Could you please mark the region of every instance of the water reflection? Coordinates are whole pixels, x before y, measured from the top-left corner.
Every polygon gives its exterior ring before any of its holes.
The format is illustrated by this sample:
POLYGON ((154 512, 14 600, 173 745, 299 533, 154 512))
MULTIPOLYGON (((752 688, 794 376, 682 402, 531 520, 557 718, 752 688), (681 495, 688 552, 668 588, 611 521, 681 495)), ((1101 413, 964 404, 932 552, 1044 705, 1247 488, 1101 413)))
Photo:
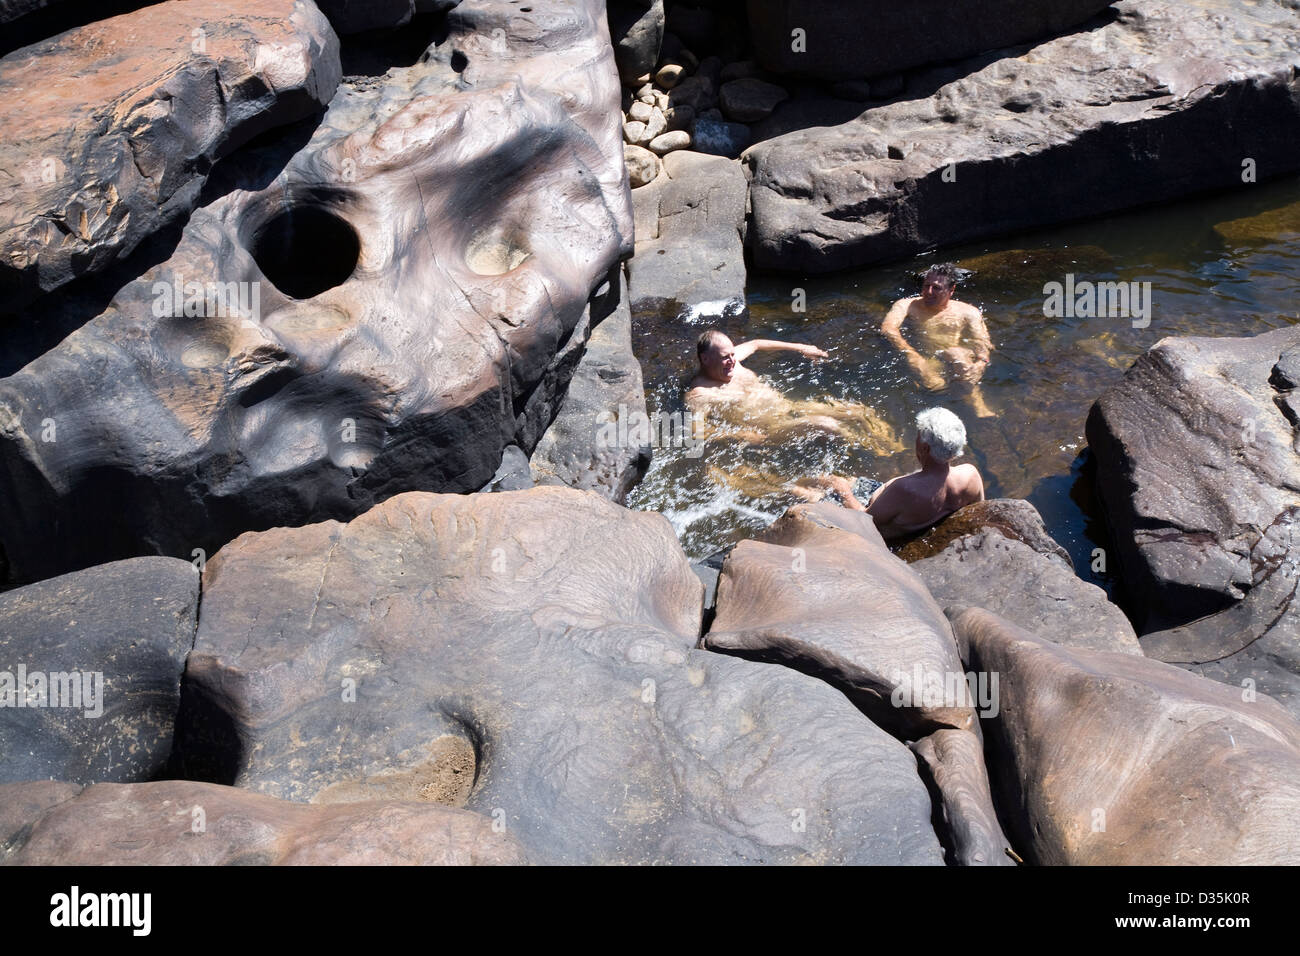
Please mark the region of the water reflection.
POLYGON ((709 440, 700 458, 686 458, 680 449, 658 449, 650 472, 628 504, 667 515, 689 555, 700 558, 760 530, 796 500, 781 486, 801 476, 829 472, 887 478, 913 468, 911 419, 930 404, 948 407, 965 421, 970 439, 968 456, 984 473, 988 496, 1027 497, 1043 514, 1048 530, 1070 552, 1080 576, 1106 586, 1105 572, 1093 570, 1093 550, 1105 541, 1094 514, 1084 460, 1084 422, 1090 405, 1149 347, 1166 335, 1245 336, 1300 322, 1294 291, 1300 275, 1300 179, 1243 187, 1242 191, 942 252, 899 264, 828 277, 750 276, 748 317, 686 321, 673 316, 635 316, 633 344, 643 367, 651 410, 680 411, 682 387, 694 372, 696 336, 715 323, 737 342, 759 337, 812 343, 832 356, 817 363, 780 353, 754 355, 746 364, 794 400, 860 402, 869 406, 896 432, 898 452, 883 455, 820 432, 795 436, 786 442, 755 445, 725 434, 709 440), (920 392, 899 356, 878 333, 880 322, 895 299, 917 293, 916 273, 929 263, 945 259, 975 272, 954 295, 982 309, 996 350, 983 380, 984 396, 997 417, 980 420, 954 394, 920 392), (1121 317, 1044 317, 1044 285, 1068 277, 1095 282, 1151 282, 1152 299, 1149 326, 1121 317), (792 311, 797 288, 805 292, 806 313, 792 311))

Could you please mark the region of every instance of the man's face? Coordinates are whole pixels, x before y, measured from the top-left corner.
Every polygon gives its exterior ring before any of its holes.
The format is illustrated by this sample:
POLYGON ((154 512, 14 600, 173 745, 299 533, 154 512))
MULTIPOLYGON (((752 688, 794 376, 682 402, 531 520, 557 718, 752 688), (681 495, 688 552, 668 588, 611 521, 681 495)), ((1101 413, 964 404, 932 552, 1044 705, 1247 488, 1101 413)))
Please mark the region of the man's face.
POLYGON ((922 289, 922 301, 930 308, 941 308, 947 305, 953 290, 948 286, 946 277, 936 273, 931 273, 924 278, 922 289))
POLYGON ((702 363, 705 371, 712 379, 729 382, 736 366, 735 351, 732 341, 724 336, 714 339, 711 346, 704 354, 702 363))

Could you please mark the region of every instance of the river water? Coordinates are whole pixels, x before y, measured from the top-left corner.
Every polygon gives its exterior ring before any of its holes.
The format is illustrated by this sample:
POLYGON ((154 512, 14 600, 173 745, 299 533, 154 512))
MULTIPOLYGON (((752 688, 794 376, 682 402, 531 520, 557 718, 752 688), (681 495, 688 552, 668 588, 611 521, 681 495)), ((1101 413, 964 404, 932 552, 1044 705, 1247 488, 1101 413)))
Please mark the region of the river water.
POLYGON ((694 317, 690 314, 634 317, 634 348, 643 368, 651 412, 681 412, 682 385, 694 373, 694 340, 705 327, 720 327, 737 342, 760 337, 812 343, 831 353, 827 360, 810 361, 791 353, 759 353, 745 364, 791 398, 864 403, 896 431, 896 440, 864 444, 813 430, 760 444, 724 436, 705 442, 702 455, 686 447, 656 447, 650 472, 629 498, 629 507, 665 514, 691 558, 703 557, 759 531, 796 500, 782 485, 794 478, 828 472, 884 478, 915 469, 911 420, 917 411, 934 404, 949 407, 967 423, 968 456, 983 471, 987 496, 1028 498, 1042 514, 1049 532, 1069 551, 1080 576, 1111 590, 1108 573, 1092 571, 1092 550, 1107 543, 1091 500, 1083 427, 1090 405, 1150 346, 1168 335, 1243 336, 1300 322, 1300 178, 1244 186, 1238 191, 946 250, 908 261, 825 277, 750 275, 747 317, 694 317), (975 274, 960 285, 955 297, 982 308, 995 348, 982 388, 995 417, 980 420, 953 394, 921 392, 877 328, 893 300, 918 293, 917 273, 936 261, 952 261, 975 274), (1044 284, 1065 281, 1072 274, 1075 281, 1151 283, 1149 326, 1124 317, 1046 317, 1044 284), (806 311, 795 311, 796 289, 803 289, 806 311))

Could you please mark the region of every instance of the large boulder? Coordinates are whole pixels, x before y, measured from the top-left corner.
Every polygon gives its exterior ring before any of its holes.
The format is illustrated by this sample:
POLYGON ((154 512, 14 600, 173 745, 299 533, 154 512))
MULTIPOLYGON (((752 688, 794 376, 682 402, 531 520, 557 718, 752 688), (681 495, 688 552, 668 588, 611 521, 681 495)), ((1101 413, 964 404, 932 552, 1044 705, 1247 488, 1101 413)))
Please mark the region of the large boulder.
MULTIPOLYGON (((762 140, 745 154, 751 170, 752 219, 746 236, 754 266, 815 273, 850 268, 989 236, 1168 199, 1212 188, 1241 188, 1243 180, 1283 175, 1300 167, 1300 97, 1296 89, 1294 37, 1300 29, 1300 11, 1281 3, 1243 5, 1231 0, 1205 0, 1192 4, 1155 0, 1122 0, 1110 22, 1041 43, 914 74, 907 83, 910 95, 864 111, 858 103, 787 102, 759 127, 762 140)), ((861 43, 860 32, 845 32, 845 44, 861 43)), ((947 12, 943 15, 966 29, 967 19, 947 12)), ((911 4, 899 7, 899 16, 914 17, 911 4)))
POLYGON ((945 729, 934 732, 910 745, 918 759, 918 765, 932 792, 932 798, 943 823, 939 830, 944 836, 946 858, 950 865, 977 866, 1015 866, 1008 840, 998 820, 983 754, 983 741, 977 731, 945 729))
POLYGON ((104 310, 0 384, 0 540, 16 583, 132 554, 211 552, 243 530, 354 516, 389 495, 415 488, 473 492, 491 478, 508 444, 530 451, 550 421, 586 333, 574 337, 592 296, 632 247, 632 219, 618 124, 619 90, 600 1, 534 0, 527 15, 505 0, 469 0, 447 15, 445 36, 415 64, 345 82, 305 146, 272 144, 242 158, 218 197, 193 215, 170 258, 123 287, 104 310))
POLYGON ((392 801, 328 806, 309 806, 219 785, 184 780, 126 785, 103 783, 81 790, 64 783, 43 782, 0 786, 0 804, 15 808, 0 816, 0 864, 49 866, 308 865, 519 865, 529 860, 512 836, 487 816, 436 804, 392 801))
POLYGON ((904 5, 885 0, 748 0, 751 37, 757 58, 770 70, 825 80, 848 80, 884 74, 925 64, 963 58, 984 51, 1044 38, 1084 22, 1110 5, 1104 0, 974 0, 956 8, 947 0, 917 0, 904 5))
POLYGON ((1034 505, 1020 499, 998 499, 967 505, 898 551, 919 576, 940 606, 959 605, 983 607, 1026 629, 1072 646, 1142 655, 1143 651, 1131 623, 1100 587, 1079 579, 1066 552, 1049 536, 1034 505))
POLYGON ((727 556, 718 586, 716 617, 703 642, 706 648, 787 665, 822 678, 841 690, 881 726, 911 740, 943 728, 972 729, 975 719, 961 663, 948 622, 920 579, 905 563, 890 553, 870 517, 828 502, 792 507, 758 540, 741 541, 727 556), (928 694, 931 685, 953 693, 928 694))
POLYGON ((1097 485, 1133 608, 1140 619, 1145 653, 1236 684, 1249 681, 1300 714, 1300 604, 1295 601, 1300 561, 1300 430, 1287 413, 1286 401, 1295 394, 1285 373, 1287 357, 1300 347, 1300 327, 1290 327, 1248 338, 1165 338, 1137 360, 1121 382, 1099 398, 1087 420, 1087 436, 1097 462, 1097 485))
POLYGON ((629 83, 653 71, 659 59, 665 24, 664 0, 609 0, 607 7, 610 33, 614 44, 615 56, 620 77, 629 83))
POLYGON ((568 390, 556 418, 536 446, 530 461, 532 479, 538 484, 558 484, 595 491, 621 504, 646 471, 653 455, 644 424, 649 422, 640 364, 632 351, 631 320, 626 287, 621 277, 613 296, 612 312, 598 323, 588 339, 583 356, 568 385, 568 390))
POLYGON ((702 589, 664 518, 628 511, 594 494, 542 486, 522 492, 467 496, 409 493, 392 498, 343 526, 335 522, 242 535, 207 563, 201 626, 189 665, 177 744, 184 772, 289 799, 326 803, 400 798, 460 805, 500 820, 537 862, 941 862, 926 790, 906 749, 867 721, 837 690, 801 674, 698 650, 702 589))
POLYGON ((633 314, 676 315, 680 310, 703 307, 704 314, 741 314, 745 309, 746 273, 743 242, 747 186, 741 164, 723 157, 681 150, 663 156, 664 172, 652 183, 632 192, 636 218, 635 254, 627 268, 633 314))
POLYGON ((170 758, 182 673, 194 639, 199 598, 199 574, 193 564, 171 558, 145 557, 95 567, 0 594, 0 782, 53 779, 82 783, 144 781, 160 773, 170 758))
MULTIPOLYGON (((340 79, 339 48, 333 29, 313 4, 302 0, 256 0, 235 10, 218 0, 175 0, 77 28, 21 49, 0 60, 0 223, 0 313, 15 313, 37 296, 123 259, 156 230, 188 215, 196 205, 212 164, 257 134, 319 111, 333 95, 340 79)), ((25 322, 46 321, 46 317, 30 316, 25 322)))
POLYGON ((967 665, 976 671, 999 674, 999 714, 984 723, 990 771, 1001 814, 1019 853, 1031 862, 1053 865, 1256 865, 1300 863, 1300 838, 1293 822, 1300 811, 1300 726, 1277 702, 1197 677, 1173 666, 1142 657, 1066 647, 1027 632, 980 608, 955 612, 953 626, 967 665))

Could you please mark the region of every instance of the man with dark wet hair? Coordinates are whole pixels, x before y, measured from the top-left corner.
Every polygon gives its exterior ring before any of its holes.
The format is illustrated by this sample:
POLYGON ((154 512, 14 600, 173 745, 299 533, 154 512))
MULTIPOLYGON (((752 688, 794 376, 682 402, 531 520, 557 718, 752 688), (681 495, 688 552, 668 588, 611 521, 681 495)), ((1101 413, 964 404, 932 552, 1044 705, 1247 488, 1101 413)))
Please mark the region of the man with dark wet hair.
POLYGON ((921 295, 895 302, 881 325, 881 333, 902 355, 913 377, 927 390, 937 391, 951 386, 954 392, 968 400, 977 417, 989 417, 994 414, 984 402, 979 383, 989 363, 993 346, 979 308, 951 298, 961 273, 953 263, 943 263, 930 267, 923 280, 921 295), (921 349, 914 348, 903 335, 904 323, 909 325, 921 349))

